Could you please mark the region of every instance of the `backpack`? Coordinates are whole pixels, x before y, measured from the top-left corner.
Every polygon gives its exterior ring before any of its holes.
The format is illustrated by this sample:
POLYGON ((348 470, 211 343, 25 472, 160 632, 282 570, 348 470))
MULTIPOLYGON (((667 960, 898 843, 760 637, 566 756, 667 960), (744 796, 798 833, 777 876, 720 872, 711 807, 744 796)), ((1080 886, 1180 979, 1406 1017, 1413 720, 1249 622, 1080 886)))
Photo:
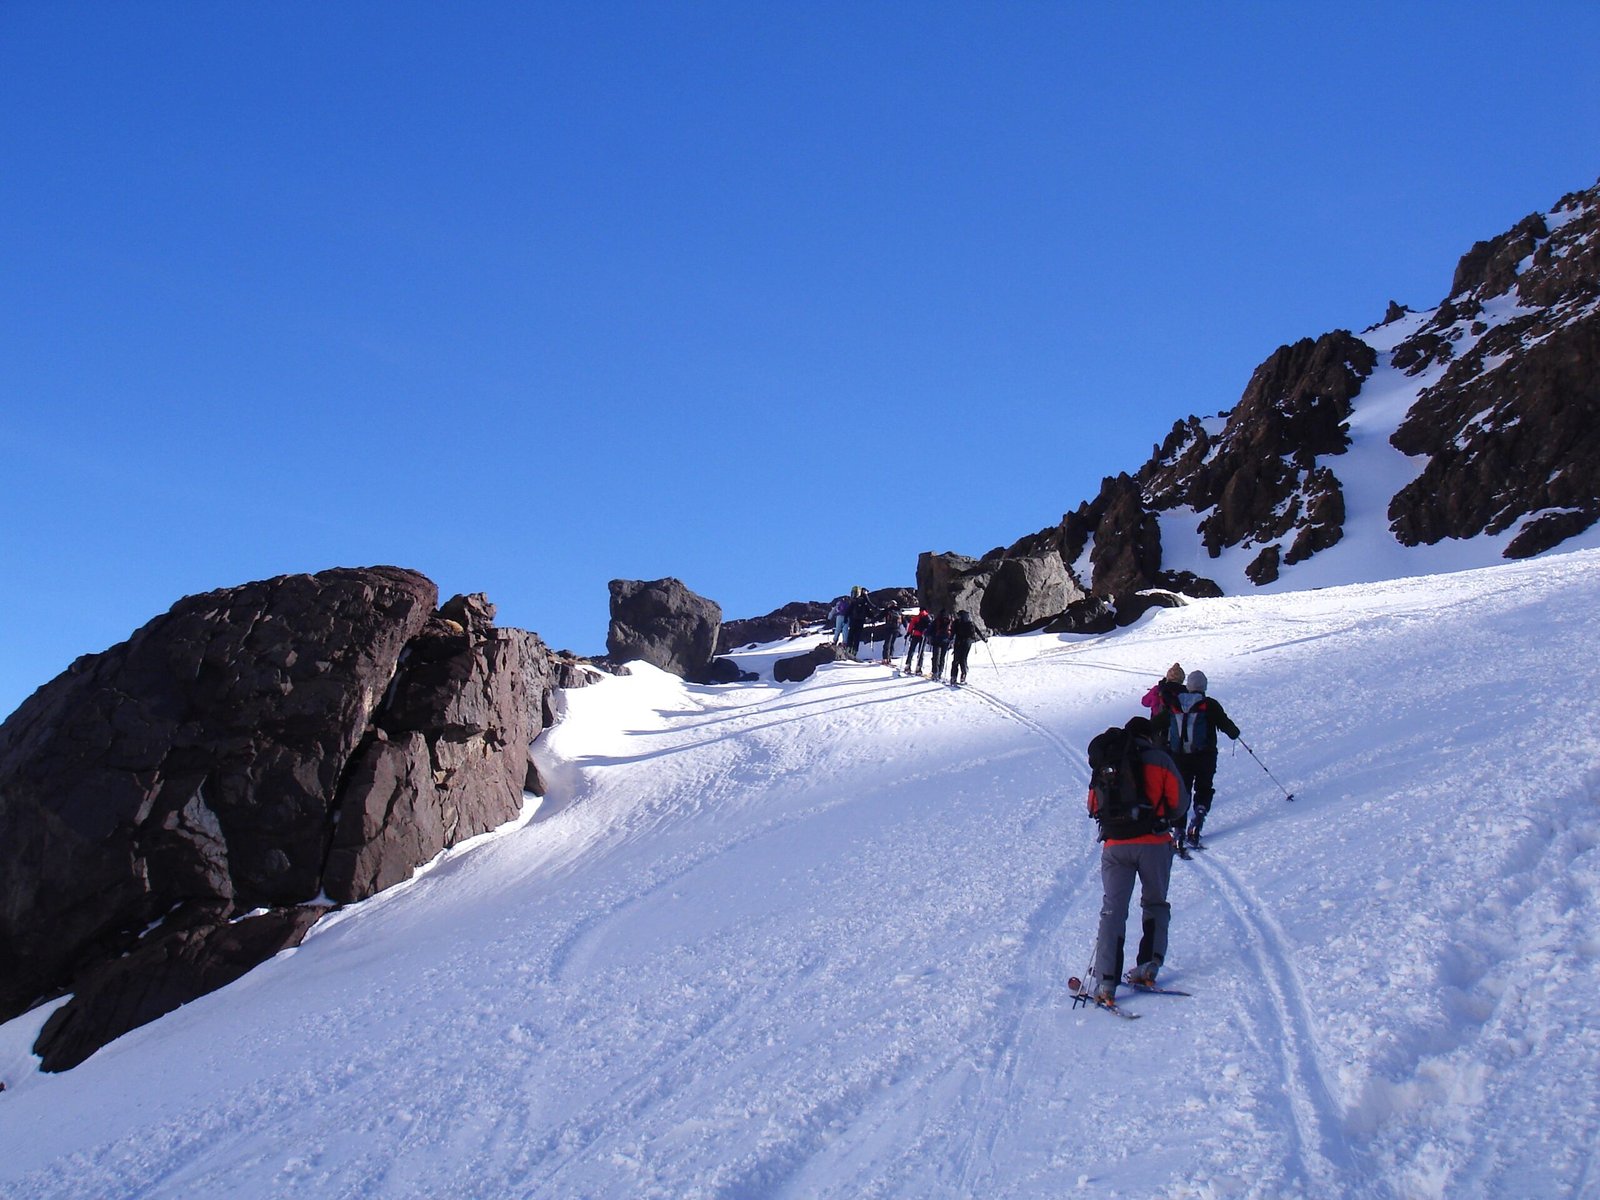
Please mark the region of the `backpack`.
POLYGON ((932 629, 932 638, 937 642, 948 642, 951 637, 953 625, 952 620, 946 615, 935 619, 932 629))
POLYGON ((1203 696, 1186 709, 1181 702, 1170 714, 1168 721, 1168 742, 1172 751, 1180 753, 1198 753, 1216 749, 1216 735, 1214 725, 1208 710, 1208 702, 1203 696))
POLYGON ((1089 742, 1087 752, 1091 775, 1090 813, 1100 825, 1100 840, 1129 838, 1160 831, 1168 824, 1145 795, 1143 784, 1143 764, 1136 739, 1123 728, 1110 727, 1089 742))

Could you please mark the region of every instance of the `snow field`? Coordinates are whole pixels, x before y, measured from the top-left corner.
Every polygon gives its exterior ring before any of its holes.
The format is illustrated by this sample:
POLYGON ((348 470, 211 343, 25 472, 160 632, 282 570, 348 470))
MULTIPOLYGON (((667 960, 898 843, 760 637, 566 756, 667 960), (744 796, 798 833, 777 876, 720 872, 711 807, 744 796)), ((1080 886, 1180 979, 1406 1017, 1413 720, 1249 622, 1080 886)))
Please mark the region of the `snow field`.
MULTIPOLYGON (((1591 1148, 1600 1137, 1600 818, 1600 553, 1585 552, 1458 575, 1197 603, 1104 638, 1020 637, 975 648, 970 689, 954 690, 871 665, 838 664, 799 684, 693 688, 649 668, 567 695, 568 717, 538 747, 553 792, 529 820, 449 854, 409 883, 320 924, 303 946, 51 1078, 30 1071, 25 1050, 42 1012, 0 1027, 0 1191, 8 1197, 784 1197, 1348 1197, 1585 1196, 1600 1187, 1591 1148), (1100 902, 1097 847, 1083 805, 1087 738, 1134 713, 1143 690, 1174 660, 1200 670, 1293 803, 1247 753, 1223 745, 1210 849, 1174 866, 1170 982, 1196 997, 1133 996, 1136 1024, 1071 1007, 1064 980, 1085 970, 1100 902)), ((804 648, 805 641, 743 655, 753 665, 804 648)))

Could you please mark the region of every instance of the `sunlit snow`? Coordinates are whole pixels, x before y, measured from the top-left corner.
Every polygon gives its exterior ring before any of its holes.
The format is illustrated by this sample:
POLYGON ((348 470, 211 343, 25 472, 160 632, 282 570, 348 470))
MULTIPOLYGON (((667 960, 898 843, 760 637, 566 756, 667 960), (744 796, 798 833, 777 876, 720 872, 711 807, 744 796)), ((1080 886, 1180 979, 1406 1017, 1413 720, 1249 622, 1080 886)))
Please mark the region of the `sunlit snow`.
MULTIPOLYGON (((803 684, 694 688, 650 668, 567 695, 568 717, 539 746, 552 794, 533 818, 446 856, 416 880, 323 923, 300 949, 114 1043, 68 1074, 39 1076, 26 1049, 43 1012, 0 1028, 0 1193, 8 1197, 1062 1197, 1419 1197, 1595 1195, 1600 1122, 1600 552, 1581 552, 1454 575, 1192 603, 1103 638, 1032 635, 976 647, 970 689, 955 690, 875 665, 831 665, 803 684), (1139 694, 1174 660, 1201 670, 1293 803, 1243 749, 1223 751, 1211 849, 1175 867, 1169 981, 1195 997, 1134 996, 1134 1023, 1073 1007, 1064 981, 1085 968, 1099 904, 1096 843, 1083 806, 1086 739, 1137 711, 1139 694)), ((757 670, 806 641, 743 655, 757 670)))

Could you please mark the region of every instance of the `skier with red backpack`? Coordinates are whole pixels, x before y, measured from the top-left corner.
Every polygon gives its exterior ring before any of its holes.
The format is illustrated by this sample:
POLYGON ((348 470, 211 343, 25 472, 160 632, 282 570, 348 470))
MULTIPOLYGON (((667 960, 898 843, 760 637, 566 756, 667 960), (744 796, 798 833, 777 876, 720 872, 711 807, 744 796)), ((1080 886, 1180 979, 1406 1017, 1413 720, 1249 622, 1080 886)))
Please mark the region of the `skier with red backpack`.
POLYGON ((1194 670, 1189 673, 1172 709, 1166 716, 1167 746, 1193 797, 1193 817, 1185 835, 1189 847, 1202 848, 1201 832, 1214 799, 1214 778, 1217 766, 1217 734, 1219 730, 1235 741, 1240 737, 1240 729, 1228 716, 1219 701, 1207 695, 1208 679, 1202 671, 1194 670))
POLYGON ((1135 986, 1153 987, 1167 951, 1171 906, 1167 899, 1174 845, 1169 829, 1181 828, 1190 794, 1173 759, 1156 744, 1150 719, 1135 716, 1121 728, 1109 728, 1089 742, 1088 753, 1091 774, 1087 811, 1099 824, 1103 897, 1093 963, 1093 1000, 1102 1006, 1115 1009, 1116 990, 1122 975, 1127 920, 1135 878, 1140 882, 1142 933, 1135 966, 1125 980, 1135 986))

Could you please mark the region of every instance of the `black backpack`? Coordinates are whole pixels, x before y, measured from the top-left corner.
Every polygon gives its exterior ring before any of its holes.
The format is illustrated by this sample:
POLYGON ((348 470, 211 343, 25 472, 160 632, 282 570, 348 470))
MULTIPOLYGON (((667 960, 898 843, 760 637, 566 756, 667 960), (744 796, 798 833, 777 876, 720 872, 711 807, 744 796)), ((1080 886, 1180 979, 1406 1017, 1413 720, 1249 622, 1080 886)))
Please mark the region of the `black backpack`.
POLYGON ((1121 727, 1110 727, 1089 742, 1087 752, 1091 775, 1091 814, 1100 823, 1100 840, 1130 838, 1160 831, 1168 824, 1145 795, 1142 781, 1143 765, 1135 738, 1121 727))

